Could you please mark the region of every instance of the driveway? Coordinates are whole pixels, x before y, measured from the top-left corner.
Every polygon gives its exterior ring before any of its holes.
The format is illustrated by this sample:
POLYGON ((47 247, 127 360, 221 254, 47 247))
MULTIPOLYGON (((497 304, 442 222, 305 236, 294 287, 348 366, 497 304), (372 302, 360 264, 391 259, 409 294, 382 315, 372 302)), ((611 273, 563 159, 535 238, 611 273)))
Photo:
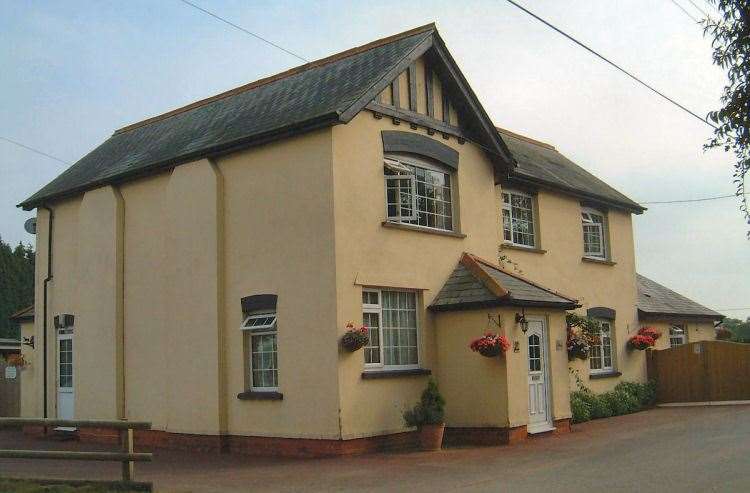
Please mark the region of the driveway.
MULTIPOLYGON (((508 447, 458 448, 429 453, 411 452, 313 460, 260 459, 235 455, 215 455, 157 451, 153 463, 136 465, 136 480, 153 481, 158 492, 339 491, 406 491, 410 493, 444 491, 478 492, 519 491, 660 491, 750 491, 750 406, 715 406, 696 408, 664 408, 576 425, 572 434, 532 439, 523 444, 508 447)), ((20 477, 53 477, 115 479, 119 473, 119 464, 8 460, 0 459, 0 475, 20 477)), ((0 432, 0 448, 50 448, 49 440, 29 439, 14 431, 0 432)), ((78 443, 51 443, 58 448, 82 447, 78 443)), ((87 449, 95 449, 89 444, 82 444, 87 449)))

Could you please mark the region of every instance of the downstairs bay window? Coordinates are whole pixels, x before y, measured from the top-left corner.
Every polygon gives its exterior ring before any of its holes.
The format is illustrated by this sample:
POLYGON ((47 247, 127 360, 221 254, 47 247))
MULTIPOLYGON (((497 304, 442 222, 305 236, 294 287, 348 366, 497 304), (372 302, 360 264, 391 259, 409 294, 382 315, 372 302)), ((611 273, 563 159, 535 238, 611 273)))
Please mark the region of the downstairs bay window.
POLYGON ((419 368, 417 300, 416 292, 390 290, 364 289, 362 294, 363 302, 363 323, 368 329, 369 343, 364 349, 365 363, 366 369, 404 369, 419 368))

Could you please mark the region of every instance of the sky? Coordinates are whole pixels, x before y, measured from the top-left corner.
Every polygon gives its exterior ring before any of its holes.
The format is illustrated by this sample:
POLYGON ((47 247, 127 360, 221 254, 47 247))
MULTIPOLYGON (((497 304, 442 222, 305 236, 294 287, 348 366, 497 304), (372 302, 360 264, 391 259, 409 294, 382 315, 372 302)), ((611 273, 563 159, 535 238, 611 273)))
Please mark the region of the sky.
MULTIPOLYGON (((198 4, 308 59, 315 59, 429 22, 436 22, 443 39, 495 124, 555 145, 561 152, 630 197, 641 202, 699 198, 732 193, 732 155, 719 150, 703 152, 703 145, 712 135, 710 127, 663 100, 503 0, 379 2, 329 1, 305 2, 287 1, 193 0, 198 4)), ((120 127, 300 64, 299 60, 175 0, 26 1, 0 0, 0 136, 27 144, 70 163, 81 158, 120 127)), ((669 0, 611 0, 603 3, 563 0, 518 1, 702 116, 718 106, 726 75, 711 63, 711 48, 700 27, 669 0)), ((735 197, 716 201, 668 205, 647 205, 649 211, 634 218, 637 271, 725 315, 744 319, 750 315, 750 243, 735 197)), ((23 222, 34 214, 14 207, 66 169, 66 165, 0 140, 0 236, 9 243, 34 243, 34 237, 24 232, 23 222)), ((677 0, 697 18, 701 14, 686 0, 677 0)), ((697 5, 712 13, 705 0, 694 0, 697 5)))

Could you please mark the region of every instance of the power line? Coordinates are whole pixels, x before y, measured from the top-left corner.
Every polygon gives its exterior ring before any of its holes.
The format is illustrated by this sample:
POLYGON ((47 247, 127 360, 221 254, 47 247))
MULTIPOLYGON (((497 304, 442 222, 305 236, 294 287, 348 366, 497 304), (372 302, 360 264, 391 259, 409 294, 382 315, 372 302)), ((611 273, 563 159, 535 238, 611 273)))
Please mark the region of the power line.
POLYGON ((270 45, 304 62, 309 63, 309 60, 275 43, 238 25, 220 16, 197 5, 187 0, 178 0, 183 3, 200 11, 224 23, 270 45))
MULTIPOLYGON (((685 203, 700 202, 709 201, 740 196, 735 194, 728 195, 724 195, 693 199, 672 200, 668 201, 655 201, 639 202, 642 204, 664 204, 685 203)), ((742 195, 749 195, 750 193, 746 193, 742 195)))
POLYGON ((714 311, 720 311, 718 312, 725 311, 739 311, 750 310, 750 307, 746 307, 742 308, 727 308, 717 309, 714 311))
POLYGON ((0 136, 0 140, 2 140, 35 153, 57 161, 64 164, 70 165, 74 163, 72 163, 47 153, 35 148, 16 141, 10 139, 5 137, 0 136))
POLYGON ((715 129, 717 127, 705 119, 648 84, 618 65, 570 35, 525 8, 512 0, 506 0, 506 1, 534 18, 565 37, 615 68, 661 97, 699 120, 715 129))
POLYGON ((687 16, 696 23, 697 23, 701 22, 690 13, 681 5, 675 0, 671 0, 672 3, 676 6, 687 16))
POLYGON ((695 9, 699 11, 706 18, 710 18, 709 14, 695 3, 693 0, 688 0, 689 3, 695 7, 695 9))

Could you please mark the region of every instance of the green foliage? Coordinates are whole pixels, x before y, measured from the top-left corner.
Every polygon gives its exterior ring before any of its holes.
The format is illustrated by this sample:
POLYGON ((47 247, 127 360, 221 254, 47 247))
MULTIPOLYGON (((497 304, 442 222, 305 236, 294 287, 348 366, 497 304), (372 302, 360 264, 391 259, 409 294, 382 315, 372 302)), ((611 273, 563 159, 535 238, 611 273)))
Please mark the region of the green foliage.
POLYGON ((709 0, 721 14, 716 18, 703 19, 704 35, 713 38, 713 63, 726 71, 728 80, 721 97, 722 108, 716 111, 709 112, 708 117, 716 126, 713 137, 704 148, 721 148, 726 152, 732 151, 737 159, 734 165, 734 183, 736 187, 736 194, 740 199, 740 209, 750 226, 750 217, 744 183, 747 173, 750 168, 750 62, 750 6, 747 0, 709 0))
POLYGON ((743 322, 741 319, 727 318, 722 321, 721 327, 722 327, 730 331, 732 335, 730 340, 733 342, 750 343, 750 316, 743 322))
POLYGON ((592 419, 607 418, 613 416, 614 413, 612 409, 608 400, 601 395, 591 395, 591 411, 592 419))
POLYGON ((32 304, 34 300, 34 262, 35 254, 31 247, 20 244, 13 249, 0 238, 0 338, 20 338, 18 324, 10 322, 9 317, 14 313, 32 304))
POLYGON ((627 382, 620 382, 615 388, 615 392, 628 394, 634 397, 639 407, 648 407, 654 405, 656 394, 656 384, 653 380, 647 383, 627 382))
POLYGON ((436 382, 434 378, 430 378, 427 388, 422 393, 420 402, 416 404, 413 408, 404 412, 403 415, 406 424, 411 427, 419 427, 425 424, 440 424, 444 422, 444 413, 445 401, 440 393, 436 382))
POLYGON ((575 423, 579 423, 588 421, 592 418, 591 413, 591 409, 588 403, 585 399, 586 392, 578 391, 571 393, 570 404, 572 415, 572 421, 575 423))

